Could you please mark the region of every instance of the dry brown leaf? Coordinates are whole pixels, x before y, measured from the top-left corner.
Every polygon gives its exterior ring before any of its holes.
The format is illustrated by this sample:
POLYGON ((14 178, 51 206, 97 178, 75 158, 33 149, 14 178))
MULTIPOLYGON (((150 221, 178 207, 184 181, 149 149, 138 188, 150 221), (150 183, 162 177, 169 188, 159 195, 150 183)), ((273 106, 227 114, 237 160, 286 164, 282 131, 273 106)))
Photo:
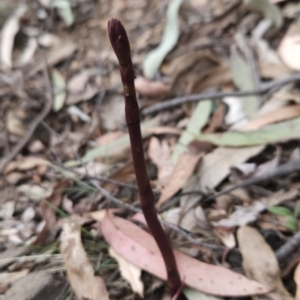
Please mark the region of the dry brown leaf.
POLYGON ((189 178, 192 174, 196 166, 199 161, 203 156, 203 154, 197 155, 186 154, 182 154, 179 159, 170 177, 168 182, 162 192, 157 204, 157 207, 159 207, 164 203, 184 186, 189 178))
POLYGON ((290 106, 282 107, 269 113, 264 114, 254 118, 239 129, 241 131, 249 131, 258 129, 270 124, 294 118, 299 116, 300 114, 300 105, 294 105, 290 106))
POLYGON ((164 126, 160 126, 158 127, 148 128, 144 130, 147 132, 147 133, 155 135, 163 135, 168 134, 181 135, 183 131, 176 128, 164 126))
POLYGON ((300 21, 296 21, 295 23, 291 24, 289 28, 281 42, 278 48, 278 53, 281 58, 283 61, 290 69, 299 71, 300 69, 300 58, 299 60, 300 54, 300 36, 299 31, 300 25, 300 21))
POLYGON ((283 285, 280 276, 280 271, 277 259, 273 251, 257 230, 251 227, 245 226, 238 229, 237 236, 240 250, 243 257, 243 268, 248 277, 259 282, 273 287, 275 290, 269 293, 265 296, 259 296, 252 298, 255 299, 285 300, 292 300, 292 298, 283 285))
POLYGON ((170 92, 170 86, 160 81, 151 81, 141 76, 140 76, 135 79, 135 85, 137 93, 138 93, 144 96, 159 99, 165 98, 170 92))
POLYGON ((143 293, 144 287, 143 283, 141 279, 141 272, 142 270, 133 264, 131 263, 123 257, 118 254, 114 249, 110 247, 109 250, 109 255, 115 259, 118 263, 121 274, 123 278, 127 280, 130 284, 133 291, 138 294, 142 299, 143 297, 143 293))
POLYGON ((300 264, 299 262, 295 270, 294 275, 294 280, 296 284, 297 287, 296 290, 295 300, 300 300, 300 264))
POLYGON ((237 206, 235 211, 227 218, 222 219, 217 222, 212 222, 212 223, 215 227, 232 228, 239 226, 241 226, 254 222, 257 218, 260 212, 264 211, 267 207, 268 206, 261 201, 255 201, 254 203, 249 206, 237 206))
POLYGON ((46 160, 42 158, 33 156, 24 156, 26 157, 22 157, 20 160, 12 162, 7 166, 4 172, 4 174, 7 174, 11 172, 12 171, 17 170, 24 171, 32 169, 40 165, 49 165, 50 163, 46 160))
POLYGON ((116 131, 114 132, 109 132, 100 136, 96 141, 98 145, 98 146, 102 146, 107 145, 111 143, 116 140, 125 135, 125 133, 121 131, 116 131))
POLYGON ((27 177, 29 176, 23 173, 17 172, 11 172, 5 176, 6 181, 10 184, 13 185, 15 185, 27 177))
POLYGON ((81 101, 85 101, 90 99, 96 95, 99 91, 99 89, 89 84, 87 84, 87 85, 83 92, 78 94, 73 94, 69 93, 66 100, 66 104, 68 105, 72 105, 77 103, 81 101))
POLYGON ((47 199, 40 201, 40 209, 42 216, 46 223, 44 227, 37 237, 36 242, 35 240, 34 245, 43 246, 47 244, 51 238, 51 234, 56 224, 56 214, 54 208, 60 205, 63 198, 63 194, 65 189, 71 186, 70 181, 68 180, 62 180, 55 186, 51 195, 47 199))
POLYGON ((67 273, 70 284, 75 293, 79 300, 83 300, 87 299, 92 300, 109 300, 108 294, 106 287, 102 278, 98 276, 94 276, 94 270, 86 254, 81 241, 81 235, 80 228, 74 223, 70 221, 64 224, 63 229, 61 236, 61 252, 67 269, 67 273))
POLYGON ((77 94, 83 92, 90 75, 90 71, 88 68, 87 70, 83 70, 76 74, 72 76, 69 80, 67 85, 68 91, 69 92, 73 94, 77 94))
POLYGON ((200 171, 198 174, 200 179, 198 187, 202 190, 204 190, 207 188, 214 188, 224 179, 228 176, 231 167, 237 164, 245 161, 251 157, 255 156, 263 150, 265 146, 253 146, 255 147, 235 148, 229 148, 219 147, 208 154, 204 156, 200 169, 200 171))
MULTIPOLYGON (((60 38, 55 36, 53 43, 49 46, 53 45, 50 49, 46 54, 47 65, 51 66, 55 65, 58 63, 66 59, 72 55, 77 49, 77 47, 75 43, 69 40, 63 39, 60 38)), ((36 73, 43 69, 43 64, 41 63, 37 63, 34 68, 33 67, 30 71, 30 75, 32 75, 36 73)))
MULTIPOLYGON (((105 217, 100 226, 103 235, 110 246, 120 255, 137 266, 160 278, 166 280, 167 275, 164 263, 157 245, 153 237, 138 226, 127 220, 109 214, 105 217)), ((207 264, 197 260, 177 251, 174 251, 175 256, 180 275, 186 285, 190 287, 213 295, 232 296, 237 296, 267 293, 270 289, 268 286, 252 281, 241 275, 233 272, 223 267, 207 264)))
POLYGON ((157 166, 158 170, 158 178, 159 182, 163 187, 166 184, 174 168, 174 167, 171 161, 171 151, 169 146, 166 140, 164 140, 160 143, 158 139, 155 137, 150 138, 148 153, 153 163, 157 166))
POLYGON ((276 65, 278 64, 263 63, 258 66, 259 72, 261 74, 262 78, 275 79, 279 79, 283 77, 284 76, 290 76, 291 74, 291 70, 284 64, 276 65))

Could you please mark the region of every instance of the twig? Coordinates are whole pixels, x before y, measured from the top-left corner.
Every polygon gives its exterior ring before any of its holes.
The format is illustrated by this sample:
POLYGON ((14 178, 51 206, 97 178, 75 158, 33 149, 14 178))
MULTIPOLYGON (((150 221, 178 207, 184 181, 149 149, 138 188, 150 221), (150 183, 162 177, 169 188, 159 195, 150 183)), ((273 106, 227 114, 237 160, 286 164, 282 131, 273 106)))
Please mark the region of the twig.
POLYGON ((83 174, 75 170, 64 166, 56 162, 51 163, 55 166, 56 166, 69 172, 71 172, 79 176, 81 176, 87 180, 96 180, 100 181, 114 184, 118 186, 125 187, 134 190, 138 190, 138 188, 136 185, 125 183, 112 179, 102 176, 90 176, 86 171, 86 174, 83 174))
MULTIPOLYGON (((191 237, 191 235, 187 233, 183 230, 175 225, 170 223, 163 220, 159 221, 167 228, 175 232, 192 244, 207 248, 211 250, 220 251, 225 251, 226 247, 204 243, 191 237)), ((105 197, 117 206, 125 209, 134 213, 142 213, 142 210, 128 203, 126 203, 121 200, 114 197, 108 192, 98 184, 94 181, 90 181, 91 184, 105 197)))
POLYGON ((208 197, 202 200, 205 202, 210 201, 222 195, 227 194, 231 192, 236 189, 252 185, 274 178, 290 174, 291 173, 298 171, 300 171, 300 161, 296 161, 294 162, 290 162, 282 165, 277 168, 274 172, 261 176, 248 179, 244 180, 244 181, 217 193, 208 197))
MULTIPOLYGON (((158 219, 157 212, 155 208, 155 201, 153 192, 150 185, 143 149, 143 144, 141 132, 139 107, 137 101, 135 87, 134 83, 135 75, 131 59, 130 46, 126 31, 120 21, 116 19, 111 19, 108 23, 108 32, 111 44, 118 59, 121 78, 124 90, 125 110, 126 121, 130 139, 133 162, 137 183, 139 190, 141 206, 143 212, 148 226, 158 246, 165 264, 167 275, 167 282, 172 296, 176 295, 182 284, 178 270, 173 250, 166 234, 161 224, 158 219)), ((183 295, 178 299, 184 299, 183 295)))
POLYGON ((3 158, 0 164, 0 174, 2 174, 5 168, 11 160, 12 161, 18 154, 26 145, 34 133, 39 124, 44 120, 49 113, 52 107, 53 100, 51 84, 48 72, 46 61, 44 56, 42 52, 40 52, 41 54, 43 66, 43 73, 47 88, 45 92, 46 96, 45 104, 41 113, 33 120, 29 126, 27 133, 17 144, 11 152, 10 154, 3 158))
POLYGON ((262 94, 274 89, 277 89, 291 82, 300 80, 300 73, 296 73, 296 74, 280 79, 261 84, 259 88, 253 90, 247 91, 240 91, 218 92, 212 92, 202 93, 184 96, 171 99, 153 105, 149 107, 142 110, 142 114, 145 115, 153 113, 162 110, 170 108, 189 102, 203 101, 203 100, 220 98, 232 96, 239 97, 243 97, 253 95, 257 95, 262 94))
POLYGON ((279 262, 281 262, 287 258, 290 255, 298 248, 299 248, 300 242, 300 232, 298 232, 276 251, 276 256, 279 262))

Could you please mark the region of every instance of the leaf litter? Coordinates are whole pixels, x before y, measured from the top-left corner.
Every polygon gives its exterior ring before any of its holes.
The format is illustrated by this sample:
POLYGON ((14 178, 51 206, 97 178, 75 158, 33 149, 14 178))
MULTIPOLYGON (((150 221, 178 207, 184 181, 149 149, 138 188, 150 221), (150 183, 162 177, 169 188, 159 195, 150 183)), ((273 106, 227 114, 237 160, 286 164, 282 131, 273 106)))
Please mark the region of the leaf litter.
MULTIPOLYGON (((24 283, 29 287, 23 293, 36 293, 50 285, 55 299, 72 299, 73 292, 80 298, 94 290, 109 299, 132 299, 167 299, 168 293, 159 256, 149 267, 140 268, 149 259, 148 242, 153 239, 139 218, 130 214, 140 212, 139 199, 130 152, 130 145, 124 118, 122 92, 118 67, 106 34, 107 17, 118 16, 128 30, 136 76, 136 89, 141 110, 177 97, 186 98, 199 93, 202 100, 195 104, 185 103, 147 115, 141 114, 143 139, 148 171, 162 221, 177 254, 184 263, 190 260, 204 280, 203 286, 194 282, 182 290, 188 299, 224 299, 226 290, 231 295, 251 295, 252 287, 259 285, 276 288, 265 295, 255 295, 252 299, 284 299, 299 298, 299 281, 297 253, 299 220, 299 87, 298 23, 299 5, 294 1, 168 1, 103 1, 35 0, 31 7, 12 1, 4 0, 0 2, 1 59, 0 82, 1 109, 0 128, 0 160, 5 159, 21 143, 14 158, 10 159, 0 179, 0 239, 1 243, 0 262, 5 282, 0 287, 2 297, 19 299, 20 286, 24 283), (24 140, 34 118, 39 117, 48 101, 47 94, 53 95, 53 104, 46 118, 40 120, 28 140, 24 140), (118 228, 104 217, 106 207, 122 217, 118 228), (144 255, 129 261, 127 256, 132 242, 144 255), (109 256, 109 245, 119 235, 127 238, 115 248, 111 246, 115 260, 109 256), (272 177, 286 162, 291 162, 291 171, 283 176, 272 177), (71 241, 76 241, 76 251, 68 258, 64 246, 71 241), (218 277, 205 270, 214 270, 219 265, 217 274, 229 274, 235 278, 232 285, 224 275, 218 277), (121 224, 132 218, 144 230, 131 223, 124 234, 121 224), (245 96, 221 96, 228 91, 242 93, 255 91, 245 96), (235 284, 240 272, 248 291, 241 291, 242 284, 235 284), (113 232, 117 235, 108 237, 100 229, 104 218, 107 232, 113 232), (260 264, 266 264, 266 276, 259 276, 260 264), (31 287, 29 283, 39 272, 41 280, 31 287), (203 96, 207 93, 220 93, 217 99, 203 96), (22 248, 21 256, 16 258, 14 249, 22 248), (94 182, 111 194, 95 189, 94 182), (230 192, 214 197, 229 188, 235 188, 230 192), (134 240, 137 231, 144 239, 134 240), (273 79, 280 80, 278 85, 272 87, 273 79), (263 93, 253 93, 266 85, 263 93), (92 218, 98 211, 102 218, 92 218), (77 227, 69 220, 76 220, 77 227)), ((192 274, 186 273, 186 285, 190 284, 192 274)))

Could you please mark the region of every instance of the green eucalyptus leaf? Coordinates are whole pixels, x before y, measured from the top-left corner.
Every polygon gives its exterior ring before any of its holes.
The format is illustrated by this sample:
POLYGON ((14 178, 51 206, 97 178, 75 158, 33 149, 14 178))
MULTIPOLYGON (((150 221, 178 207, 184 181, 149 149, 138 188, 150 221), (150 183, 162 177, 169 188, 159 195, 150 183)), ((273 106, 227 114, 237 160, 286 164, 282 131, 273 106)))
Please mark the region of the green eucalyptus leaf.
POLYGON ((290 120, 271 125, 257 130, 245 132, 231 131, 226 132, 222 133, 212 134, 199 134, 197 138, 201 141, 207 141, 219 146, 236 147, 250 146, 259 145, 264 145, 269 143, 273 143, 281 141, 286 141, 292 139, 299 138, 300 126, 300 118, 297 118, 290 120))
POLYGON ((297 223, 293 216, 286 216, 286 224, 287 228, 291 230, 292 231, 297 231, 297 223))
POLYGON ((270 206, 272 207, 268 207, 267 210, 271 213, 276 214, 274 215, 287 216, 293 216, 293 214, 291 210, 285 207, 281 206, 270 206))
POLYGON ((179 34, 178 13, 182 0, 170 0, 166 15, 166 23, 162 39, 158 47, 149 52, 146 57, 143 64, 143 72, 146 78, 152 79, 160 67, 167 54, 171 51, 176 44, 178 40, 179 34))
POLYGON ((175 165, 179 158, 181 154, 187 152, 188 146, 195 138, 199 133, 204 126, 206 125, 208 120, 211 113, 212 105, 212 100, 206 100, 198 103, 189 121, 185 131, 181 135, 173 151, 171 159, 173 164, 175 165))

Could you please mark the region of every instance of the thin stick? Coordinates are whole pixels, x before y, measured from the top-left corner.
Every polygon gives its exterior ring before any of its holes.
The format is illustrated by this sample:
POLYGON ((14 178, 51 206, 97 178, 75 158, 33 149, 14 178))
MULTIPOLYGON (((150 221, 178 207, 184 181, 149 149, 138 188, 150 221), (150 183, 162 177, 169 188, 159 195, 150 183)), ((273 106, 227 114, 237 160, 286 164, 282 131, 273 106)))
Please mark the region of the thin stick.
POLYGON ((202 93, 184 96, 171 99, 153 105, 143 110, 142 113, 144 115, 150 114, 158 111, 174 107, 180 105, 184 103, 201 101, 209 99, 214 99, 232 96, 239 97, 243 97, 251 95, 257 95, 262 94, 274 89, 278 89, 288 83, 300 80, 300 73, 298 73, 287 77, 269 82, 260 85, 257 89, 246 91, 240 91, 218 92, 212 92, 202 93))
POLYGON ((47 88, 45 93, 46 95, 45 104, 42 111, 31 123, 26 134, 17 144, 11 152, 10 154, 3 158, 0 164, 0 174, 2 174, 4 170, 10 161, 12 161, 18 154, 26 145, 34 133, 39 124, 44 120, 49 113, 52 107, 53 100, 51 84, 49 77, 46 61, 46 60, 43 54, 42 55, 41 53, 44 72, 44 76, 47 88))
POLYGON ((134 82, 135 74, 131 59, 129 41, 125 29, 119 20, 115 19, 111 19, 108 23, 108 30, 110 41, 119 62, 120 72, 124 90, 124 94, 126 118, 130 139, 133 162, 136 176, 137 184, 139 189, 141 206, 144 215, 149 228, 159 248, 166 266, 167 276, 167 282, 172 296, 176 295, 182 284, 178 270, 173 250, 160 222, 159 222, 155 206, 155 201, 153 192, 151 188, 147 172, 145 158, 144 158, 142 138, 140 124, 140 117, 134 82))
POLYGON ((270 179, 290 174, 294 172, 299 172, 300 170, 300 161, 294 161, 296 162, 291 162, 284 164, 280 166, 273 172, 268 173, 265 175, 257 177, 247 179, 237 184, 215 194, 207 197, 208 198, 203 199, 203 202, 210 201, 222 195, 227 194, 239 188, 240 188, 256 184, 270 179))

